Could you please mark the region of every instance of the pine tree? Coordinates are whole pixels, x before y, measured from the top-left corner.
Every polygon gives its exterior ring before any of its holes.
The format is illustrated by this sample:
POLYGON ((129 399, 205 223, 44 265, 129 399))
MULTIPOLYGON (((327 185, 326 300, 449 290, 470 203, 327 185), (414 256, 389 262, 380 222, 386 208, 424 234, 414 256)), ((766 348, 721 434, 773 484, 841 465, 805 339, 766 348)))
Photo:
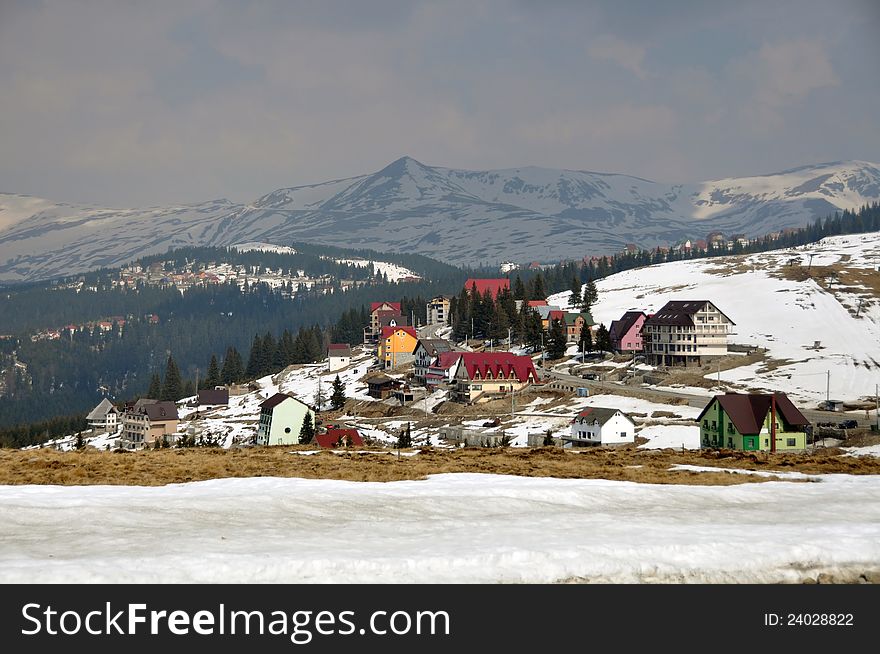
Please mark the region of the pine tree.
POLYGON ((184 389, 182 378, 176 363, 170 354, 166 366, 165 375, 159 399, 165 401, 176 401, 182 397, 184 389))
POLYGON ((529 294, 532 299, 541 300, 546 298, 546 294, 543 277, 541 273, 539 273, 531 280, 531 289, 529 294))
POLYGON ((611 351, 612 345, 609 332, 608 331, 604 324, 600 324, 597 330, 595 346, 597 350, 604 352, 611 351))
POLYGON ((412 447, 412 441, 410 427, 410 423, 407 423, 405 430, 402 430, 398 437, 396 445, 397 449, 404 449, 412 447))
POLYGON ((343 408, 346 402, 345 387, 341 381, 338 374, 337 375, 332 385, 332 393, 330 399, 331 405, 334 410, 339 410, 343 408))
POLYGON ((571 296, 569 301, 569 305, 573 310, 577 310, 582 304, 581 292, 582 286, 579 278, 576 276, 572 278, 571 291, 571 296))
POLYGON ((584 352, 593 352, 593 343, 592 332, 588 326, 584 325, 581 331, 581 335, 579 344, 579 348, 584 352))
POLYGON ((147 393, 147 397, 153 399, 159 399, 162 392, 162 382, 159 373, 154 373, 151 378, 151 381, 147 393))
POLYGON ((276 371, 273 367, 273 362, 275 358, 276 350, 276 346, 274 338, 270 332, 266 332, 263 338, 260 356, 260 377, 271 374, 276 371))
POLYGON ((551 322, 547 347, 549 359, 558 359, 564 356, 567 346, 566 330, 559 319, 553 319, 551 322))
POLYGON ((245 376, 249 379, 254 379, 262 376, 262 369, 264 365, 263 360, 263 341, 259 334, 256 334, 253 339, 249 355, 247 366, 245 370, 245 376))
POLYGON ((242 368, 242 360, 240 355, 236 349, 230 346, 227 349, 221 372, 221 382, 226 385, 230 384, 237 383, 242 379, 244 372, 242 368))
POLYGON ((315 434, 315 431, 311 413, 307 411, 304 417, 299 435, 299 444, 307 444, 311 442, 315 434))
POLYGON ((212 355, 208 368, 207 375, 202 384, 202 388, 208 389, 212 389, 221 383, 220 372, 216 355, 212 355))
POLYGON ((525 286, 520 276, 518 274, 515 279, 514 286, 514 290, 513 295, 514 299, 519 300, 526 301, 526 293, 525 286))
POLYGON ((598 298, 598 292, 596 288, 595 283, 591 277, 588 281, 583 293, 582 302, 582 307, 583 311, 590 311, 591 307, 594 305, 598 298))

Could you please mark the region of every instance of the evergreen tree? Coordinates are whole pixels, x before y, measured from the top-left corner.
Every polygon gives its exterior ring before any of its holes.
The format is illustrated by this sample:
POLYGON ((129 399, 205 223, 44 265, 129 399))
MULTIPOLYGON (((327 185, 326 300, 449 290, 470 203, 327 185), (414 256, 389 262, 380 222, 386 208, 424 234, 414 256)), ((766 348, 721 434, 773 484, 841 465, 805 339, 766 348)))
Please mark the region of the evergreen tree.
POLYGON ((202 388, 208 389, 212 389, 221 383, 220 372, 216 355, 212 355, 208 368, 207 375, 202 384, 202 388))
POLYGON ((593 343, 592 332, 586 324, 582 329, 579 344, 579 348, 583 352, 593 352, 593 343))
POLYGON ((531 281, 531 289, 528 295, 533 299, 538 300, 542 300, 546 298, 546 294, 543 276, 539 271, 531 281))
POLYGON ((412 447, 412 440, 411 436, 410 423, 408 422, 405 429, 401 430, 401 431, 398 437, 396 445, 397 449, 404 449, 412 447))
POLYGON ((151 381, 147 393, 146 397, 159 400, 162 393, 162 382, 159 373, 154 373, 151 378, 151 381))
POLYGON ((526 301, 526 293, 525 286, 520 276, 518 274, 515 279, 513 295, 514 299, 519 300, 526 301))
POLYGON ((260 376, 270 375, 278 369, 272 367, 276 353, 276 346, 274 338, 270 332, 266 332, 263 338, 260 359, 260 376))
POLYGON ((600 324, 597 330, 595 347, 599 351, 606 352, 611 351, 612 345, 609 332, 608 331, 604 324, 600 324))
POLYGON ((596 288, 594 280, 591 277, 588 281, 583 293, 582 302, 582 307, 583 311, 590 311, 591 307, 594 305, 598 298, 598 292, 596 288))
POLYGON ((188 379, 183 384, 181 397, 191 397, 197 395, 197 391, 196 384, 193 379, 188 379))
POLYGON ((176 363, 171 355, 169 355, 160 396, 159 400, 172 401, 177 401, 183 396, 184 388, 182 378, 176 363))
POLYGON ((263 341, 259 334, 256 334, 253 339, 245 372, 246 379, 255 379, 262 376, 262 370, 264 366, 263 357, 263 341))
POLYGON ((235 348, 230 346, 227 349, 221 373, 221 382, 226 385, 237 383, 242 380, 244 373, 241 356, 235 348))
POLYGON ((582 304, 581 292, 582 286, 579 278, 576 276, 572 279, 571 290, 571 295, 569 305, 575 312, 582 304))
POLYGON ((304 417, 299 435, 299 444, 307 444, 311 442, 315 434, 314 424, 312 419, 311 412, 307 412, 304 417))
POLYGON ((567 347, 566 330, 561 321, 557 319, 553 319, 550 326, 547 345, 548 355, 550 359, 558 359, 564 356, 567 347))
POLYGON ((343 408, 346 402, 345 389, 344 385, 341 381, 338 374, 337 374, 332 385, 332 393, 330 399, 331 405, 334 410, 339 410, 343 408))

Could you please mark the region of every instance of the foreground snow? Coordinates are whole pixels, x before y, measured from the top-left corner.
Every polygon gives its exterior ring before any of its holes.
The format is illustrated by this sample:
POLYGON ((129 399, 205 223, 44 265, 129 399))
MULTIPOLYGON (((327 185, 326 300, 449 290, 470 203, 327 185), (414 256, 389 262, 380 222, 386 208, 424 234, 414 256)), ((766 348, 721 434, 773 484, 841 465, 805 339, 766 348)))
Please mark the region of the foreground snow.
POLYGON ((277 478, 229 479, 160 487, 114 487, 0 486, 0 583, 89 582, 406 582, 551 582, 573 578, 610 582, 795 582, 822 572, 847 575, 880 569, 880 478, 830 475, 808 483, 778 482, 715 487, 636 484, 603 480, 570 480, 448 473, 420 481, 372 483, 277 478))

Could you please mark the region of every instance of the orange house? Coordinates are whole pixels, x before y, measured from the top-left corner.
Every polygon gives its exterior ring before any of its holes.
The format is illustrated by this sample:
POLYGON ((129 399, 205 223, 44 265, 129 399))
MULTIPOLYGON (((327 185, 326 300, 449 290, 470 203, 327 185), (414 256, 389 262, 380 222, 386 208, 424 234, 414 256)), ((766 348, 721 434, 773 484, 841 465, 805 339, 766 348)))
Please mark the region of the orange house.
POLYGON ((405 364, 414 360, 414 351, 418 342, 417 332, 413 327, 407 326, 390 327, 383 327, 379 340, 378 353, 379 361, 385 369, 391 369, 405 364))

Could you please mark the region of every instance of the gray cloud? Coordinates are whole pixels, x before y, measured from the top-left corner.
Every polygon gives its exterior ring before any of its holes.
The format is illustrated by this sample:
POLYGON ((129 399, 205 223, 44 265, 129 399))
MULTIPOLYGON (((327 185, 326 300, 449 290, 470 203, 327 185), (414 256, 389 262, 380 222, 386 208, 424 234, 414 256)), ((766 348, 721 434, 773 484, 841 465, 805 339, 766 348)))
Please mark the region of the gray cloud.
POLYGON ((432 165, 474 168, 532 165, 625 172, 662 181, 687 181, 766 172, 822 160, 879 158, 876 11, 862 0, 830 4, 814 0, 710 6, 715 3, 522 2, 495 0, 435 2, 241 2, 203 0, 177 3, 48 2, 0 4, 0 190, 66 200, 123 205, 197 201, 220 196, 245 202, 275 188, 374 171, 404 153, 432 165))

